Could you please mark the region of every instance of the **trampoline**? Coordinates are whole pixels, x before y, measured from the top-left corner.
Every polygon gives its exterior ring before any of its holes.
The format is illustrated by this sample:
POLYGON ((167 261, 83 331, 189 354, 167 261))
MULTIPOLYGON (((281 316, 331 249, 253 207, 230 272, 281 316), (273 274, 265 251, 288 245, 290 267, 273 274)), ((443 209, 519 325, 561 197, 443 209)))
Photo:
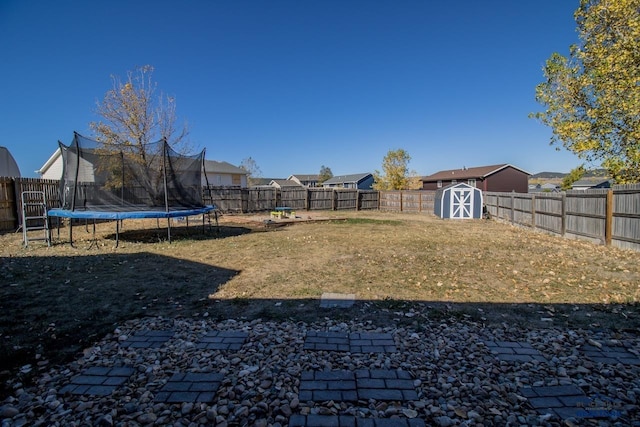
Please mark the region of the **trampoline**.
POLYGON ((206 216, 213 212, 217 223, 216 206, 203 204, 202 184, 209 185, 203 166, 205 150, 193 155, 182 154, 173 150, 165 140, 144 144, 101 142, 92 140, 74 132, 73 142, 68 146, 59 142, 63 163, 63 171, 59 189, 61 207, 47 210, 48 217, 69 218, 69 240, 73 246, 73 220, 93 220, 95 238, 95 221, 111 220, 116 222, 116 248, 119 243, 120 227, 124 219, 167 219, 167 238, 171 243, 171 218, 180 218, 187 218, 201 215, 204 229, 206 216))
MULTIPOLYGON (((202 215, 203 225, 203 230, 205 226, 205 215, 214 212, 216 226, 218 223, 218 219, 215 206, 211 205, 200 208, 183 210, 176 210, 167 212, 150 210, 146 211, 123 211, 119 212, 97 211, 73 211, 62 209, 52 209, 48 210, 48 216, 53 217, 72 219, 99 220, 116 220, 116 230, 115 234, 116 242, 115 247, 119 247, 119 240, 120 226, 123 220, 128 219, 167 219, 167 237, 169 242, 171 242, 171 218, 186 218, 193 216, 202 215)), ((73 222, 69 220, 69 241, 73 246, 73 222)), ((95 235, 95 221, 93 230, 95 235)))

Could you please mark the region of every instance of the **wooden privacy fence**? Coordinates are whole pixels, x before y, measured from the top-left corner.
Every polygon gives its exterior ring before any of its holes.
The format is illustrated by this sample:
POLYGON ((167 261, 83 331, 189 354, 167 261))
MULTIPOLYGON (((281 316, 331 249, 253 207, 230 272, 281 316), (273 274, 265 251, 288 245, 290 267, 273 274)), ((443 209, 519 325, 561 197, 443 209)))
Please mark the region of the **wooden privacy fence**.
MULTIPOLYGON (((368 190, 296 187, 280 189, 276 188, 249 188, 215 187, 203 187, 203 195, 205 204, 214 204, 220 211, 240 213, 268 211, 280 206, 286 206, 296 210, 367 210, 378 209, 378 192, 368 190)), ((23 191, 44 191, 47 199, 48 208, 54 208, 61 207, 58 194, 60 181, 29 178, 10 178, 0 177, 0 231, 16 230, 22 222, 21 218, 22 212, 20 196, 23 191)))
POLYGON ((378 209, 378 191, 350 189, 316 188, 297 187, 289 188, 243 188, 213 187, 209 186, 203 190, 206 203, 213 204, 222 211, 239 213, 256 212, 272 210, 277 207, 284 206, 297 210, 355 210, 378 209))
POLYGON ((562 193, 507 193, 485 192, 484 201, 488 211, 493 217, 566 237, 584 239, 594 242, 627 249, 640 250, 640 184, 615 186, 611 189, 579 191, 570 191, 562 193))
MULTIPOLYGON (((0 231, 17 230, 22 223, 22 213, 21 194, 25 191, 44 191, 48 208, 56 208, 60 207, 60 203, 58 194, 59 184, 59 180, 49 180, 30 178, 20 178, 0 177, 0 231)), ((29 209, 34 209, 30 207, 27 211, 28 216, 30 216, 29 209)), ((37 225, 35 220, 33 220, 33 225, 37 225)))
POLYGON ((435 191, 380 191, 379 200, 379 210, 392 211, 426 213, 434 214, 434 209, 435 191))
MULTIPOLYGON (((570 191, 565 193, 510 193, 484 192, 484 201, 488 212, 492 217, 541 230, 562 236, 585 239, 595 242, 640 251, 640 184, 614 186, 611 190, 570 191)), ((281 206, 286 206, 296 210, 376 210, 433 214, 435 191, 381 191, 349 189, 317 188, 296 187, 292 188, 249 188, 207 187, 203 189, 204 203, 216 205, 221 211, 242 213, 268 211, 281 206)), ((61 207, 58 197, 59 181, 28 178, 0 178, 0 230, 16 230, 21 223, 22 210, 20 196, 23 191, 45 191, 48 208, 61 207)))

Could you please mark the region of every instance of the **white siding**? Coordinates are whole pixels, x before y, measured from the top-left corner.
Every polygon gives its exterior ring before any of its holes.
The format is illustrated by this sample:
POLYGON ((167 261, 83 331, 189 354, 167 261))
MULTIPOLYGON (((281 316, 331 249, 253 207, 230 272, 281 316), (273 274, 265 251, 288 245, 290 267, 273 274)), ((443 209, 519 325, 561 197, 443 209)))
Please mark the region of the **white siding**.
POLYGON ((45 179, 60 180, 62 176, 62 172, 63 166, 62 156, 59 156, 42 175, 41 178, 45 179))

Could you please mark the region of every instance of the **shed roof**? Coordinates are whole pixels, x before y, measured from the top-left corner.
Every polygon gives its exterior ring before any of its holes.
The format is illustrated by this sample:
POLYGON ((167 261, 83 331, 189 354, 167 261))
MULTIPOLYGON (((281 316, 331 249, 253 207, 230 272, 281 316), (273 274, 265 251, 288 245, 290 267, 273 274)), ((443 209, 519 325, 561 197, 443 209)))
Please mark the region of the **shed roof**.
POLYGON ((422 181, 433 181, 457 179, 471 179, 478 178, 483 179, 506 168, 511 167, 530 176, 532 174, 510 164, 498 164, 500 165, 495 165, 475 167, 440 171, 428 176, 422 178, 422 181))

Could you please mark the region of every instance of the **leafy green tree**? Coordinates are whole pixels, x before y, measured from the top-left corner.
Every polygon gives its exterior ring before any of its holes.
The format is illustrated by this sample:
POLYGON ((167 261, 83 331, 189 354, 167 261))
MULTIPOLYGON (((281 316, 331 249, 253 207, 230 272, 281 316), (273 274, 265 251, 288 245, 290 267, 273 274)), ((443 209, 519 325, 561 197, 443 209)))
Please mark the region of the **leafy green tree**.
POLYGON ((262 177, 262 172, 256 162, 251 156, 247 158, 243 159, 239 167, 247 172, 248 176, 247 178, 249 187, 256 184, 258 178, 262 177))
POLYGON ((543 67, 545 80, 536 87, 536 99, 546 110, 531 115, 552 128, 551 144, 560 144, 589 162, 600 161, 617 183, 640 182, 640 83, 640 0, 582 0, 575 14, 580 42, 570 47, 569 57, 554 52, 543 67))
POLYGON ((321 184, 334 176, 330 168, 326 166, 322 165, 320 169, 318 181, 319 184, 321 184))
POLYGON ((583 164, 571 170, 568 174, 564 176, 562 181, 561 188, 563 190, 570 190, 575 182, 579 180, 584 176, 586 171, 583 164))
POLYGON ((377 170, 374 171, 374 183, 373 188, 377 190, 394 190, 415 189, 420 188, 421 183, 417 174, 415 171, 409 171, 408 164, 411 159, 410 155, 403 149, 396 150, 390 150, 383 159, 382 170, 383 168, 383 174, 377 170))

